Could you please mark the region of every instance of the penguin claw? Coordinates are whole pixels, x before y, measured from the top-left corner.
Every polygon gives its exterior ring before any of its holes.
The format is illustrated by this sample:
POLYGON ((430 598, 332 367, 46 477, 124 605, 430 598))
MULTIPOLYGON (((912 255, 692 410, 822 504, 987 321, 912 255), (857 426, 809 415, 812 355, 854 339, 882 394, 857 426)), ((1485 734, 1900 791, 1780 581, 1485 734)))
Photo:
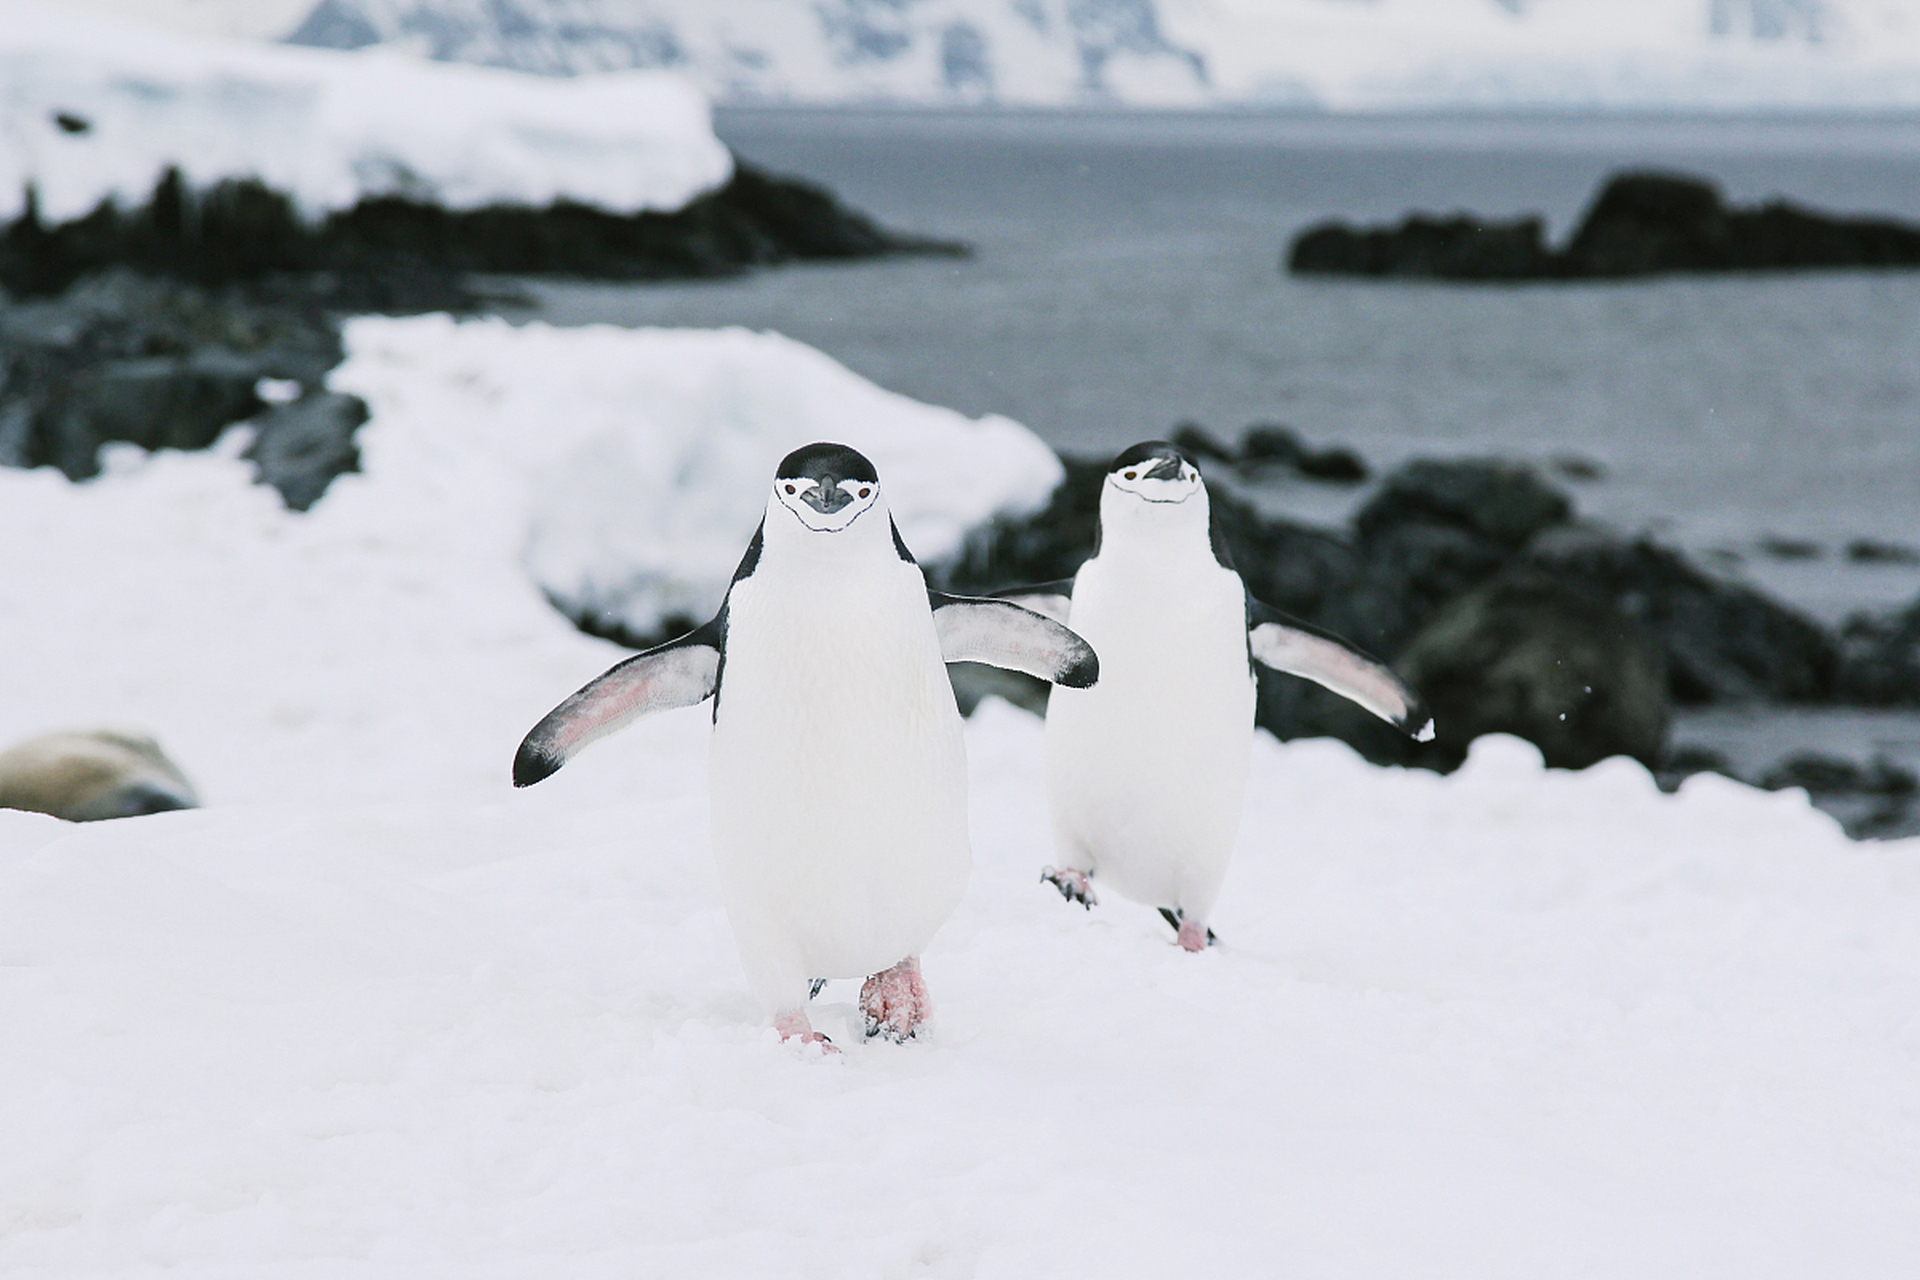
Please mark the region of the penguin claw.
POLYGON ((1066 901, 1079 903, 1089 911, 1097 900, 1087 874, 1071 868, 1059 869, 1049 866, 1042 869, 1041 881, 1052 885, 1058 889, 1066 901))
POLYGON ((860 1006, 866 1019, 865 1030, 867 1037, 883 1036, 898 1043, 915 1038, 920 1026, 930 1014, 931 1007, 917 957, 909 957, 889 969, 868 978, 862 988, 860 1006))
POLYGON ((813 1029, 803 1010, 777 1015, 774 1025, 783 1043, 792 1040, 804 1045, 814 1044, 819 1046, 823 1055, 837 1055, 842 1051, 823 1033, 813 1029))

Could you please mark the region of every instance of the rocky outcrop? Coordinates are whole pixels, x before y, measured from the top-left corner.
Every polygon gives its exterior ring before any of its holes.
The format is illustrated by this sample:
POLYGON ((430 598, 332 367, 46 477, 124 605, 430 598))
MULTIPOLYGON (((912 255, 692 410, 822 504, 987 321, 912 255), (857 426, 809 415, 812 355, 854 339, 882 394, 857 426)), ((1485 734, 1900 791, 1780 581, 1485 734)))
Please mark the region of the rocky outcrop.
POLYGON ((1752 701, 1816 703, 1836 697, 1839 654, 1833 637, 1815 621, 1750 588, 1703 572, 1678 552, 1641 537, 1622 540, 1594 530, 1571 530, 1539 540, 1529 547, 1523 560, 1592 595, 1609 600, 1644 629, 1664 654, 1672 697, 1682 704, 1752 701))
POLYGON ((248 455, 293 509, 310 507, 334 476, 359 466, 352 433, 367 416, 361 401, 324 391, 324 377, 343 355, 335 324, 315 307, 259 302, 238 292, 117 270, 86 277, 58 297, 0 306, 0 464, 25 467, 52 465, 76 481, 98 474, 100 445, 121 441, 149 449, 205 449, 229 426, 246 420, 256 431, 248 455))
POLYGON ((1778 199, 1757 208, 1728 207, 1713 183, 1687 175, 1633 171, 1610 178, 1563 249, 1546 246, 1542 220, 1535 215, 1506 221, 1465 214, 1443 220, 1415 214, 1393 227, 1356 228, 1335 220, 1310 227, 1295 238, 1287 255, 1286 268, 1295 274, 1503 281, 1625 278, 1673 273, 1831 269, 1920 269, 1920 227, 1888 219, 1834 217, 1778 199))
POLYGON ((144 205, 126 212, 105 201, 82 218, 44 226, 30 195, 26 211, 0 231, 0 285, 17 296, 54 294, 89 272, 116 265, 211 285, 262 281, 337 309, 371 311, 429 310, 473 304, 460 278, 468 273, 575 276, 609 281, 718 276, 785 262, 910 254, 965 255, 965 244, 891 232, 811 183, 775 176, 738 162, 731 181, 674 212, 613 213, 563 199, 543 207, 497 205, 462 211, 397 196, 373 197, 309 223, 286 196, 253 180, 226 180, 199 192, 169 169, 144 205))
POLYGON ((1449 769, 1462 763, 1474 738, 1490 733, 1511 733, 1538 745, 1549 767, 1580 769, 1612 756, 1625 754, 1653 768, 1664 751, 1668 717, 1667 679, 1662 657, 1640 628, 1612 603, 1536 569, 1523 569, 1503 574, 1453 600, 1431 616, 1401 652, 1395 665, 1402 676, 1422 692, 1434 717, 1436 740, 1416 753, 1418 761, 1449 769))

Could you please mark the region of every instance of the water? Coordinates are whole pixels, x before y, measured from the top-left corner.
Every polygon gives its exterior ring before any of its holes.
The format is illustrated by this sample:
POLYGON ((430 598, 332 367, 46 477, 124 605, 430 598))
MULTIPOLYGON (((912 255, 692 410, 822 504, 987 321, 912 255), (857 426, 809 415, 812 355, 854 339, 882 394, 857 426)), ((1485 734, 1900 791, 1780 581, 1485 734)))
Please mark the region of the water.
MULTIPOLYGON (((1657 165, 1712 177, 1738 203, 1784 196, 1824 210, 1920 218, 1920 119, 1571 117, 1347 118, 1261 114, 1179 115, 727 109, 716 118, 721 136, 749 161, 818 180, 891 225, 968 239, 977 257, 791 268, 730 281, 648 286, 534 285, 539 314, 555 322, 757 327, 778 330, 820 348, 876 382, 919 399, 1019 419, 1060 450, 1103 455, 1192 419, 1229 438, 1252 421, 1285 421, 1315 443, 1352 445, 1380 469, 1415 455, 1497 454, 1551 464, 1570 455, 1600 464, 1600 480, 1568 484, 1583 514, 1664 538, 1832 623, 1854 609, 1899 606, 1920 597, 1920 565, 1855 565, 1841 551, 1856 538, 1920 547, 1920 274, 1833 273, 1507 287, 1289 279, 1278 266, 1291 234, 1322 217, 1393 221, 1411 209, 1545 215, 1553 240, 1564 239, 1605 175, 1624 167, 1657 165), (1812 544, 1817 554, 1787 560, 1762 549, 1777 538, 1812 544)), ((1741 759, 1823 737, 1804 724, 1761 717, 1677 731, 1678 738, 1719 744, 1744 733, 1741 759)), ((1270 512, 1338 522, 1366 492, 1292 482, 1251 494, 1270 512)), ((1920 763, 1920 736, 1908 726, 1878 736, 1839 730, 1857 756, 1879 748, 1920 763)))

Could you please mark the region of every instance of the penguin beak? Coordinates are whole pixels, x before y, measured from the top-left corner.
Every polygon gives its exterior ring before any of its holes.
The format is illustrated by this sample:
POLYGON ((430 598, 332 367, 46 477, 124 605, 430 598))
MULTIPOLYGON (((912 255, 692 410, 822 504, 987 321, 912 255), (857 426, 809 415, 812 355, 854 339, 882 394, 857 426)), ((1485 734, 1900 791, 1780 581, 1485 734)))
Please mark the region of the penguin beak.
POLYGON ((1151 469, 1146 472, 1144 478, 1162 480, 1177 480, 1181 478, 1182 470, 1182 462, 1176 458, 1162 458, 1151 469))
POLYGON ((850 494, 841 489, 835 477, 822 477, 816 485, 802 494, 802 500, 823 514, 832 514, 847 505, 853 500, 850 494))

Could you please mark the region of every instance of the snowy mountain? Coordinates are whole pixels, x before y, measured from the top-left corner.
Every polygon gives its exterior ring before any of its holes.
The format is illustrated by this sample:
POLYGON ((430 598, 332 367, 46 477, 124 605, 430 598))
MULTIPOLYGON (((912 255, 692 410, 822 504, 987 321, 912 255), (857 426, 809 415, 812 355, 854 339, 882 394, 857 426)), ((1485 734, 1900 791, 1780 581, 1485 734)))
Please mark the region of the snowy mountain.
POLYGON ((320 0, 285 37, 295 43, 343 48, 389 45, 435 59, 476 62, 550 73, 660 66, 678 68, 721 101, 899 101, 919 103, 1063 104, 1112 102, 1148 106, 1258 103, 1352 109, 1533 105, 1877 107, 1920 104, 1920 0, 1267 0, 320 0))

